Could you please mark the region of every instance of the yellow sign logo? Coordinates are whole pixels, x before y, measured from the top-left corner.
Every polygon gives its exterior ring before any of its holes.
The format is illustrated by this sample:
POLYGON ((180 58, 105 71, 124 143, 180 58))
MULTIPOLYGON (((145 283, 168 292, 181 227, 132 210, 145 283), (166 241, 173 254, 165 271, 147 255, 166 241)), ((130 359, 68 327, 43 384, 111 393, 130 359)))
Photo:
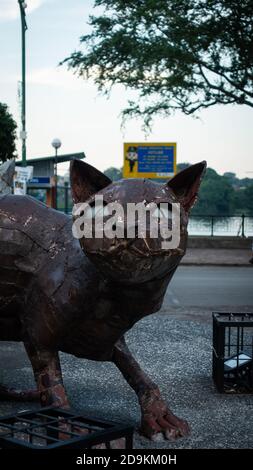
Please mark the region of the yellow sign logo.
POLYGON ((124 154, 123 177, 126 178, 152 178, 167 179, 173 177, 176 173, 176 143, 124 143, 124 154))

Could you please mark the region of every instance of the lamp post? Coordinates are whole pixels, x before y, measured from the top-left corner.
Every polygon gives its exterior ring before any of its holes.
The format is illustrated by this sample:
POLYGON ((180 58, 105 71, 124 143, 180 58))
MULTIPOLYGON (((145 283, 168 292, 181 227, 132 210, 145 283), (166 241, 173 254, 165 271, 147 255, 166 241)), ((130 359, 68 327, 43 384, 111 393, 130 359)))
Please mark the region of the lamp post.
POLYGON ((55 185, 55 209, 57 209, 57 164, 58 150, 61 146, 62 144, 60 140, 61 139, 56 138, 52 141, 52 145, 55 150, 55 160, 54 167, 55 185))
POLYGON ((25 11, 27 7, 26 1, 22 0, 18 0, 19 5, 20 9, 21 19, 22 43, 22 108, 21 113, 22 129, 20 135, 22 142, 22 166, 26 166, 26 136, 27 138, 26 131, 26 41, 25 34, 28 28, 26 21, 26 13, 25 11))

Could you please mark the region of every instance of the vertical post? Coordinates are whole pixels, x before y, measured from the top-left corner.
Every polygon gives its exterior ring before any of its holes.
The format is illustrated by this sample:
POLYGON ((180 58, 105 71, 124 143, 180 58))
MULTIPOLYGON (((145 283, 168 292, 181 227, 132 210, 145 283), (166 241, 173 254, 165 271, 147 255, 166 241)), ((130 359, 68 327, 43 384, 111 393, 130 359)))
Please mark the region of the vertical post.
POLYGON ((214 232, 214 216, 211 216, 211 235, 213 238, 214 232))
POLYGON ((64 206, 64 210, 67 215, 68 213, 68 190, 69 192, 68 182, 65 182, 64 184, 65 188, 65 192, 64 201, 65 199, 64 206))
MULTIPOLYGON (((250 378, 250 383, 252 390, 253 388, 253 361, 251 361, 251 365, 250 378)), ((253 358, 253 335, 252 338, 252 342, 251 353, 252 353, 251 357, 253 358)))
POLYGON ((219 392, 224 392, 224 370, 225 348, 225 328, 223 325, 219 324, 217 326, 217 351, 216 349, 217 356, 216 361, 217 359, 215 379, 217 388, 219 392))
POLYGON ((220 393, 224 392, 225 379, 224 372, 224 361, 227 357, 226 350, 227 345, 226 342, 226 324, 223 323, 222 318, 218 312, 213 313, 213 356, 212 371, 213 379, 217 388, 220 393))
POLYGON ((26 36, 25 36, 27 28, 25 8, 26 8, 26 3, 22 0, 18 0, 19 6, 20 6, 21 22, 22 39, 21 43, 22 61, 22 100, 21 113, 22 129, 21 133, 22 143, 22 166, 26 167, 26 36))
POLYGON ((239 363, 240 355, 240 326, 238 326, 237 329, 237 336, 236 353, 236 359, 237 357, 236 366, 236 375, 237 375, 239 371, 239 367, 240 361, 239 363))
POLYGON ((61 146, 62 145, 60 140, 56 138, 52 141, 52 145, 55 150, 55 154, 54 169, 54 176, 55 180, 54 193, 55 193, 54 200, 54 204, 56 210, 58 205, 57 202, 57 193, 58 189, 57 178, 57 172, 58 154, 58 150, 61 146))
POLYGON ((241 235, 244 239, 245 235, 245 214, 242 214, 242 233, 241 235))
POLYGON ((58 149, 59 148, 55 147, 55 163, 54 167, 55 183, 55 208, 57 211, 57 195, 58 191, 57 176, 57 163, 58 153, 58 149))
POLYGON ((128 433, 125 439, 125 449, 133 449, 133 432, 128 432, 128 433))

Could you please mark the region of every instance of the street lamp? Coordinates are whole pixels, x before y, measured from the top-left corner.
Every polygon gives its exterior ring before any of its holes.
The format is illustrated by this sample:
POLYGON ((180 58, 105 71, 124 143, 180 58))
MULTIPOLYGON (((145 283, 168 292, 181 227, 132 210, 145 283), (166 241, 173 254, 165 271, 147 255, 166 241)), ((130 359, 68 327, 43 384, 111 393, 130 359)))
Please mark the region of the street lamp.
POLYGON ((60 140, 61 139, 55 138, 51 143, 53 147, 55 150, 55 162, 54 167, 55 185, 55 209, 57 209, 57 164, 58 150, 61 146, 62 144, 60 140))
POLYGON ((26 47, 25 34, 28 28, 26 21, 26 13, 25 11, 27 7, 26 1, 22 0, 18 0, 19 5, 20 9, 21 19, 22 41, 22 108, 21 113, 22 129, 20 135, 22 142, 22 166, 26 166, 26 136, 27 138, 26 131, 26 47))

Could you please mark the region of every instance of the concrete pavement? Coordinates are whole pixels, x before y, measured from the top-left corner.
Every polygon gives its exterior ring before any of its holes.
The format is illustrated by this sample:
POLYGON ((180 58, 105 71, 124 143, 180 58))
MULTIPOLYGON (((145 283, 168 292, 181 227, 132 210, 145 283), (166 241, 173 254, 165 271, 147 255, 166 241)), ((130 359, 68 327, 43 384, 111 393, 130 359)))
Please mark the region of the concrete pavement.
POLYGON ((213 248, 188 248, 186 254, 183 259, 181 263, 183 265, 198 265, 229 266, 243 266, 248 267, 253 269, 253 265, 249 264, 249 259, 253 256, 251 249, 235 249, 213 248))

